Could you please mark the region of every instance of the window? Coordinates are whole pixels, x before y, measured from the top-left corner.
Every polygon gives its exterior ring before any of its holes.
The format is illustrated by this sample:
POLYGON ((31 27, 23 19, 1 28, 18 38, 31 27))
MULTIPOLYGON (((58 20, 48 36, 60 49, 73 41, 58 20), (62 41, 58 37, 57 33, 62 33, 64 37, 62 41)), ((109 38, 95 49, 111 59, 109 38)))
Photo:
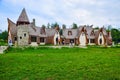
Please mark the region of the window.
POLYGON ((17 37, 14 37, 14 40, 17 41, 17 37))
POLYGON ((46 42, 43 40, 45 39, 41 37, 40 40, 40 42, 46 42))
POLYGON ((22 39, 21 35, 20 38, 21 39, 22 39))
POLYGON ((90 43, 94 43, 96 41, 94 39, 90 39, 90 43))
POLYGON ((24 37, 26 37, 26 33, 24 33, 24 37))
POLYGON ((36 37, 35 36, 31 36, 31 42, 36 42, 36 37))
POLYGON ((68 35, 72 35, 72 31, 68 31, 68 35))

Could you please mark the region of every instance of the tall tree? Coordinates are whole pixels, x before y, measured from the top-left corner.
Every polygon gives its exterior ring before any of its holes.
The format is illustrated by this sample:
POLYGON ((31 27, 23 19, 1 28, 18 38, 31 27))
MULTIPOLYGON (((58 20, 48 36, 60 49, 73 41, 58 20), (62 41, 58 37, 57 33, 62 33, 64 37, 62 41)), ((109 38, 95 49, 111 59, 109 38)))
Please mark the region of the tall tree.
POLYGON ((107 27, 107 31, 111 31, 112 27, 113 26, 109 25, 107 27))
POLYGON ((46 27, 43 23, 42 28, 46 28, 46 27))
POLYGON ((6 41, 8 37, 8 33, 9 32, 5 31, 1 33, 0 34, 0 39, 4 39, 2 40, 6 41))
POLYGON ((95 29, 99 29, 98 25, 97 27, 93 28, 95 29))
POLYGON ((117 29, 113 28, 112 30, 111 28, 111 33, 113 41, 116 43, 120 42, 120 31, 117 29))
POLYGON ((48 30, 50 27, 50 23, 48 23, 47 26, 48 30))
POLYGON ((78 27, 76 23, 73 23, 72 25, 72 29, 77 29, 78 27))
POLYGON ((53 28, 58 27, 59 27, 59 24, 56 22, 51 24, 51 28, 55 29, 53 28))
POLYGON ((66 29, 66 25, 64 23, 62 26, 62 29, 66 29))

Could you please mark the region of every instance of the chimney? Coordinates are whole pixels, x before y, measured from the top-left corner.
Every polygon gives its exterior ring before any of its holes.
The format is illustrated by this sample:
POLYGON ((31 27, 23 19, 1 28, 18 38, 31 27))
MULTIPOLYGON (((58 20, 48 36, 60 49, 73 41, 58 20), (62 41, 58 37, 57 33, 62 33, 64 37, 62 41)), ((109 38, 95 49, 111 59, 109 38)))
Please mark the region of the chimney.
POLYGON ((36 26, 35 23, 35 19, 33 19, 33 25, 36 26))

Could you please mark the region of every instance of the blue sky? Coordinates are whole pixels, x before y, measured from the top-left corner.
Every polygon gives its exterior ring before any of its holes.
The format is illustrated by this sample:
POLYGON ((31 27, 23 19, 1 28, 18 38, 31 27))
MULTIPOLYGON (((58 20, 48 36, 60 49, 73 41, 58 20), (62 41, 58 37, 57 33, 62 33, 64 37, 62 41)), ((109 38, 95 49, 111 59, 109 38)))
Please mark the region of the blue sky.
POLYGON ((26 10, 30 21, 32 22, 32 19, 35 18, 36 20, 36 24, 37 26, 41 26, 43 24, 47 25, 48 21, 50 24, 53 23, 58 22, 59 25, 66 24, 68 28, 69 27, 71 26, 73 22, 78 24, 79 25, 94 25, 94 27, 98 26, 101 27, 104 25, 108 25, 110 24, 114 26, 112 27, 119 28, 120 24, 120 0, 0 0, 0 29, 5 30, 7 30, 8 23, 7 22, 7 18, 9 18, 14 22, 16 22, 23 8, 27 9, 26 10))

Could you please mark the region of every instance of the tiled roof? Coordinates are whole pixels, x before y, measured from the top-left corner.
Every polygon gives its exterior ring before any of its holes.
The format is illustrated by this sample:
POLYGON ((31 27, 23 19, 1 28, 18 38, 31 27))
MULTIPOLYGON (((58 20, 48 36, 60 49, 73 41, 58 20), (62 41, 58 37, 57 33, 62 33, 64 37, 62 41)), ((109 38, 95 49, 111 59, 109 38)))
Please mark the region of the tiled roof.
POLYGON ((73 39, 78 37, 78 29, 63 29, 63 35, 64 37, 69 39, 73 39), (72 35, 68 35, 68 31, 71 31, 72 33, 72 35))
POLYGON ((57 31, 54 29, 49 29, 47 28, 45 29, 47 36, 54 36, 54 35, 57 31))
POLYGON ((18 22, 29 22, 28 16, 27 16, 25 8, 24 7, 17 21, 18 22))
POLYGON ((41 32, 43 28, 41 27, 34 26, 31 24, 30 23, 29 30, 29 34, 31 35, 43 37, 54 36, 54 35, 56 32, 56 30, 55 29, 51 29, 45 28, 45 32, 41 32))
POLYGON ((8 31, 10 31, 12 35, 18 36, 17 35, 17 29, 16 24, 9 19, 7 19, 8 21, 8 31))

